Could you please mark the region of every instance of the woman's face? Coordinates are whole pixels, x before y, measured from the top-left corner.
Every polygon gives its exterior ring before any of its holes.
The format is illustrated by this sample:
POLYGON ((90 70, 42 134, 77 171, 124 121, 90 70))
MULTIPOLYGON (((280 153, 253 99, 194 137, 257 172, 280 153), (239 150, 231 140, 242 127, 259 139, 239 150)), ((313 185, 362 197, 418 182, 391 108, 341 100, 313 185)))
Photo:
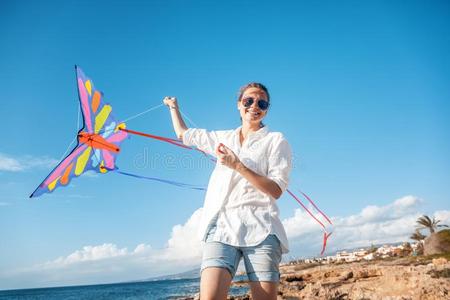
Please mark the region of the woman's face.
POLYGON ((265 92, 258 88, 252 87, 245 90, 242 96, 240 101, 238 103, 238 107, 242 121, 252 124, 259 124, 263 119, 267 113, 268 109, 262 110, 258 105, 258 100, 263 100, 267 101, 268 98, 265 92), (249 98, 253 98, 253 103, 246 108, 244 104, 249 98))

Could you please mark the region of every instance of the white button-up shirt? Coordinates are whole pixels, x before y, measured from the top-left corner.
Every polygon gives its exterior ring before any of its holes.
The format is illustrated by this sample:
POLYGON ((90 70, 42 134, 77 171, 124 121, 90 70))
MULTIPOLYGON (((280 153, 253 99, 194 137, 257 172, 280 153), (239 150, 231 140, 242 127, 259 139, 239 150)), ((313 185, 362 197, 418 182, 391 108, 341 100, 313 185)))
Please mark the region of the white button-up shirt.
MULTIPOLYGON (((208 184, 199 231, 199 236, 203 241, 211 224, 215 219, 217 227, 213 237, 213 241, 218 241, 235 246, 254 246, 259 244, 270 234, 275 234, 281 242, 283 254, 288 252, 288 240, 283 226, 279 218, 279 211, 275 198, 259 190, 237 172, 226 166, 217 163, 208 184)), ((269 132, 267 125, 247 137, 241 146, 239 135, 241 127, 234 130, 218 131, 208 131, 204 129, 189 128, 183 135, 183 143, 190 146, 194 146, 216 157, 215 150, 219 143, 223 143, 234 152, 245 166, 253 171, 274 181, 284 193, 287 188, 292 165, 291 158, 291 149, 286 139, 278 132, 269 132)))

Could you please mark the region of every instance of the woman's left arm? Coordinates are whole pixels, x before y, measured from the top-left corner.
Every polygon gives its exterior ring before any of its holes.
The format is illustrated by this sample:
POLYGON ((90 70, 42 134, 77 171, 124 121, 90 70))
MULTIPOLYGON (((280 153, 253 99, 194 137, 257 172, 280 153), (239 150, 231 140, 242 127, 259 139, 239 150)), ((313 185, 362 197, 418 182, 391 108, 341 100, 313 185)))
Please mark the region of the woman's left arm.
POLYGON ((246 167, 243 163, 239 161, 237 165, 235 170, 250 182, 254 186, 261 191, 269 195, 275 199, 277 199, 282 195, 282 191, 276 182, 264 176, 258 174, 246 167))
MULTIPOLYGON (((217 148, 216 151, 217 156, 220 163, 227 166, 232 169, 235 170, 250 182, 254 186, 261 191, 277 200, 280 197, 287 186, 280 187, 281 182, 277 177, 277 182, 269 177, 275 177, 271 174, 267 177, 259 174, 255 172, 247 167, 241 162, 236 154, 230 149, 221 143, 217 148)), ((288 174, 291 168, 287 172, 288 174)))

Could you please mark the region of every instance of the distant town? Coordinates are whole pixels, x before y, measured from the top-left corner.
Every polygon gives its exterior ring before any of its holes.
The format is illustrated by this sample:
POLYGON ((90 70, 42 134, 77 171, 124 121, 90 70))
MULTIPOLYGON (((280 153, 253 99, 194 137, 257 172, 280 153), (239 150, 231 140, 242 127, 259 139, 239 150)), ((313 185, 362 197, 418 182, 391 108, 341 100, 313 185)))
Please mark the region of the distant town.
POLYGON ((392 257, 402 257, 411 255, 415 255, 420 252, 420 242, 412 243, 407 242, 393 245, 383 245, 379 247, 372 246, 367 248, 362 248, 351 251, 350 250, 338 251, 335 255, 301 259, 296 259, 284 264, 285 265, 289 265, 303 263, 320 263, 324 264, 348 262, 367 261, 392 257))

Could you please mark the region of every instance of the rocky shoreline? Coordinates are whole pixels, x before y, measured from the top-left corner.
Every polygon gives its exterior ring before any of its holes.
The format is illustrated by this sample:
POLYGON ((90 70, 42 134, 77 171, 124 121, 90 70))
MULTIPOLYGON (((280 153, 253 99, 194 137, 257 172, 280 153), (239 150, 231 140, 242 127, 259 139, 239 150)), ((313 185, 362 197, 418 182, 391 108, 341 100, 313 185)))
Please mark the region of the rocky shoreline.
MULTIPOLYGON (((417 258, 407 257, 397 259, 337 264, 306 264, 286 265, 281 267, 281 277, 278 299, 330 299, 338 300, 351 299, 366 300, 370 299, 397 300, 421 300, 450 299, 450 262, 445 257, 435 258, 417 258)), ((251 298, 249 294, 235 297, 229 295, 228 299, 242 300, 251 298)), ((236 282, 235 285, 247 285, 247 282, 236 282)), ((198 299, 198 296, 185 299, 198 299)))
POLYGON ((420 262, 412 262, 408 259, 401 259, 390 261, 366 262, 359 262, 336 265, 320 265, 302 270, 295 266, 284 266, 279 291, 280 299, 402 299, 422 299, 450 299, 450 264, 444 257, 428 263, 420 262))

